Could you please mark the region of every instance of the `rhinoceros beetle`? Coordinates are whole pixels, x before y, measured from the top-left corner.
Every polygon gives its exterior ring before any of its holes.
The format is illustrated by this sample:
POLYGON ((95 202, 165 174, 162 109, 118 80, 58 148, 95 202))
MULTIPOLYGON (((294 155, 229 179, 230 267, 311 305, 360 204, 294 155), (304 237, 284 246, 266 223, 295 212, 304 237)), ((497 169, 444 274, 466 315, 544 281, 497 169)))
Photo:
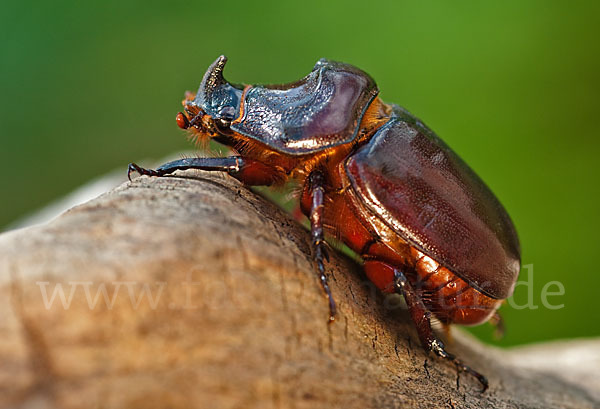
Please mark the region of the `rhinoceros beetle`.
POLYGON ((306 77, 290 84, 253 86, 231 84, 222 77, 227 57, 221 56, 209 67, 196 94, 188 93, 183 103, 184 111, 176 116, 177 124, 199 138, 210 138, 231 148, 238 155, 218 158, 188 158, 167 163, 152 171, 130 163, 129 171, 151 176, 164 176, 177 170, 194 169, 226 172, 247 185, 278 185, 294 179, 303 186, 299 208, 310 219, 313 253, 318 277, 329 302, 330 320, 334 319, 336 308, 325 274, 324 230, 338 238, 361 257, 367 277, 383 292, 403 294, 424 349, 453 362, 459 369, 477 377, 484 390, 488 387, 487 379, 449 353, 431 329, 431 315, 446 325, 453 323, 468 325, 481 323, 493 317, 502 300, 511 295, 520 269, 520 246, 514 226, 504 208, 482 180, 434 133, 418 119, 399 106, 385 103, 379 98, 376 83, 368 74, 348 64, 321 59, 306 77))

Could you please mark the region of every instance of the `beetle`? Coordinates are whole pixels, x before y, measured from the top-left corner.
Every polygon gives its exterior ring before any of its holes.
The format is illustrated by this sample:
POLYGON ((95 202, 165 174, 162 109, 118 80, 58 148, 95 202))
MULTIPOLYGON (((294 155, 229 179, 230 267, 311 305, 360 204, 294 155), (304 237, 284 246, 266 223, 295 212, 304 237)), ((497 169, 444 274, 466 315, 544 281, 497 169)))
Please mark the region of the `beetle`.
POLYGON ((128 171, 150 176, 165 176, 178 170, 193 169, 225 172, 247 185, 279 185, 291 180, 301 183, 300 209, 310 222, 312 251, 319 280, 329 303, 329 321, 335 320, 336 308, 325 273, 325 232, 338 238, 361 257, 366 275, 382 292, 403 294, 423 348, 454 363, 458 369, 474 376, 486 391, 489 383, 485 377, 448 352, 431 327, 432 316, 444 324, 475 325, 494 317, 502 301, 511 295, 520 269, 520 245, 514 225, 500 202, 470 167, 421 121, 400 106, 385 103, 379 98, 377 84, 367 73, 349 64, 321 59, 304 79, 284 85, 240 85, 228 83, 222 75, 227 58, 221 55, 207 70, 196 94, 188 93, 183 102, 184 112, 177 113, 176 120, 179 127, 204 140, 212 139, 231 148, 237 155, 227 157, 187 158, 167 163, 153 170, 130 163, 128 171))

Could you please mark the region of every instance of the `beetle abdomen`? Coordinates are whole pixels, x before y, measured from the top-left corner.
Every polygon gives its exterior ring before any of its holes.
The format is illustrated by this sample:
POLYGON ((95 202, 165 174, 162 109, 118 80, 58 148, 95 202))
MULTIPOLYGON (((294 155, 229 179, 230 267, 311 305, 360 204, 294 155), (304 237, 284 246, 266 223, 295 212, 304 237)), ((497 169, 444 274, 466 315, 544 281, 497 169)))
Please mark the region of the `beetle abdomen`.
POLYGON ((373 260, 369 260, 369 255, 366 255, 365 271, 369 279, 382 291, 388 293, 394 293, 394 275, 393 268, 400 268, 410 280, 412 286, 435 317, 444 323, 453 323, 463 325, 474 325, 482 323, 488 320, 501 304, 501 300, 494 299, 483 294, 472 287, 465 281, 432 259, 424 255, 416 249, 407 245, 410 252, 416 256, 410 263, 399 266, 384 262, 379 256, 373 260))
MULTIPOLYGON (((500 305, 502 301, 487 296, 478 291, 455 274, 398 237, 389 245, 380 240, 375 240, 369 226, 364 224, 364 217, 356 216, 365 212, 349 192, 343 194, 330 196, 332 213, 326 210, 325 217, 330 224, 330 232, 345 243, 365 260, 365 271, 368 277, 382 292, 394 293, 394 275, 393 268, 398 268, 406 275, 429 309, 443 323, 454 323, 464 325, 473 325, 484 322, 491 316, 500 305)), ((390 228, 387 233, 395 235, 390 228)))
POLYGON ((424 302, 439 320, 446 323, 454 323, 464 325, 474 325, 487 321, 503 301, 489 297, 470 286, 467 282, 415 248, 411 246, 411 253, 414 258, 414 275, 408 277, 413 280, 413 285, 421 295, 424 302))
POLYGON ((474 287, 492 298, 503 299, 511 295, 519 271, 520 259, 520 249, 515 229, 507 213, 493 194, 475 173, 443 142, 417 119, 399 107, 394 107, 394 117, 376 132, 371 139, 347 160, 345 167, 347 176, 357 197, 368 212, 390 228, 401 238, 459 276, 474 287))

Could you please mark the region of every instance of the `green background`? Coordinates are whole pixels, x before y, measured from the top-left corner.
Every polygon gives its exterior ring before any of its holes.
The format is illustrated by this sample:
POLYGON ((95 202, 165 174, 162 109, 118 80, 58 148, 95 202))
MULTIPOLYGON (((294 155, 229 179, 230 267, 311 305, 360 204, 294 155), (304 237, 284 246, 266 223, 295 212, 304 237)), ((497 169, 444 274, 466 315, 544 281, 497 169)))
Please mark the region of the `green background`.
MULTIPOLYGON (((94 178, 137 159, 162 157, 190 147, 174 120, 185 90, 195 90, 207 66, 221 53, 230 57, 225 76, 235 82, 278 83, 296 80, 310 71, 317 58, 324 57, 351 63, 370 73, 379 84, 382 99, 403 105, 428 124, 473 167, 500 197, 520 232, 524 265, 533 264, 532 301, 539 309, 502 308, 509 329, 501 346, 560 338, 600 335, 597 300, 600 277, 598 264, 599 190, 597 161, 599 156, 598 119, 600 72, 600 3, 572 1, 392 1, 347 1, 257 2, 241 1, 107 1, 0 2, 0 139, 1 227, 94 178), (564 304, 564 308, 552 310, 540 305, 543 286, 556 279, 564 285, 565 295, 548 298, 554 304, 564 304)), ((526 304, 527 288, 517 287, 515 301, 526 304)), ((474 330, 485 340, 491 340, 489 325, 474 330)))

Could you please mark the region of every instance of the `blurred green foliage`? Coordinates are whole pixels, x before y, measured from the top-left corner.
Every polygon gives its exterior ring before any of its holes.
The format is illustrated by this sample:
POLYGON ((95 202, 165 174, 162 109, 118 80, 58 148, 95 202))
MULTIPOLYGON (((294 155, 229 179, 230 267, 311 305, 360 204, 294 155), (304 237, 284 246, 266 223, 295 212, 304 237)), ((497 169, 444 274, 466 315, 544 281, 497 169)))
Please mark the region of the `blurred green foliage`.
MULTIPOLYGON (((184 90, 195 90, 207 66, 222 52, 230 59, 225 75, 234 82, 277 83, 295 80, 309 72, 317 58, 325 57, 351 63, 369 72, 378 82, 383 100, 401 104, 425 121, 476 170, 500 198, 514 220, 521 237, 524 265, 533 264, 534 275, 532 293, 537 309, 502 308, 509 329, 501 345, 569 337, 600 335, 596 298, 600 282, 598 262, 599 197, 598 162, 600 155, 598 115, 600 83, 600 3, 591 1, 510 0, 498 2, 456 1, 320 1, 286 2, 102 1, 2 1, 0 7, 0 161, 1 199, 0 227, 60 196, 96 176, 143 158, 158 158, 190 147, 174 121, 184 90), (564 308, 553 310, 541 306, 542 287, 554 279, 563 283, 566 294, 547 298, 554 304, 564 304, 564 308)), ((527 288, 518 286, 514 299, 525 305, 527 288)), ((491 328, 484 326, 475 331, 489 341, 491 328)))

